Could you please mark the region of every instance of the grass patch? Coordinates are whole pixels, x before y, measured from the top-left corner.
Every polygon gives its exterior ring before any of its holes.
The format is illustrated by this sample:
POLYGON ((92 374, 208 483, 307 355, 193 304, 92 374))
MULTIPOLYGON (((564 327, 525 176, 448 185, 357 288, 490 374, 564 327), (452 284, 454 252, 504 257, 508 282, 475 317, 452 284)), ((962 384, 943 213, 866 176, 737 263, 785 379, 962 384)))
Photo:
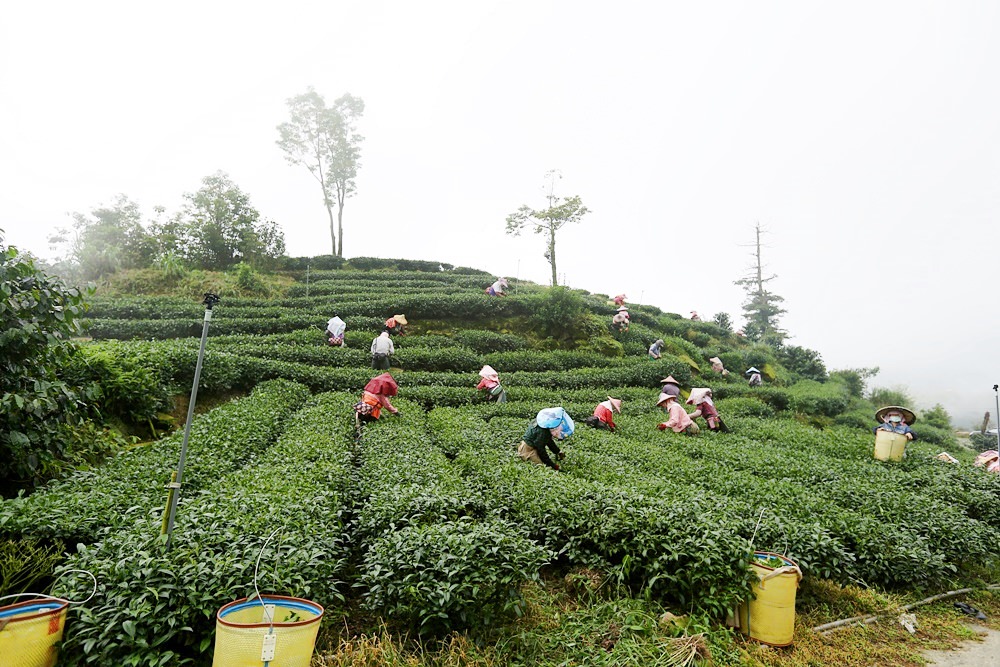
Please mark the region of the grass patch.
POLYGON ((829 665, 889 665, 905 667, 927 665, 922 653, 928 650, 950 650, 964 641, 977 641, 981 626, 1000 630, 1000 591, 983 591, 915 608, 919 628, 912 636, 896 620, 903 607, 915 598, 808 579, 799 591, 794 644, 787 648, 773 648, 748 639, 731 629, 686 616, 673 617, 656 601, 632 598, 610 585, 600 572, 580 567, 567 570, 547 572, 540 583, 525 584, 522 592, 527 602, 524 615, 511 624, 468 633, 456 633, 430 643, 401 633, 373 616, 350 628, 346 619, 331 619, 321 634, 313 666, 332 667, 402 666, 411 667, 532 667, 580 665, 621 666, 712 665, 718 667, 825 667, 829 665), (888 613, 874 624, 839 629, 825 636, 811 631, 812 627, 848 616, 888 613), (988 622, 978 623, 954 608, 953 602, 963 600, 987 613, 988 622))

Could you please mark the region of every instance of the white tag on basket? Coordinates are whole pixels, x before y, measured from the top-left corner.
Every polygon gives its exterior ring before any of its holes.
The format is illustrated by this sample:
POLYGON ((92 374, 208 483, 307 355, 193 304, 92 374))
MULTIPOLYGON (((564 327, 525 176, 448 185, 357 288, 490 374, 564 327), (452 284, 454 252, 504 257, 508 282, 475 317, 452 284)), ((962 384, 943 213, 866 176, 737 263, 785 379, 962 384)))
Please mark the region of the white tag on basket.
POLYGON ((273 624, 274 620, 274 616, 276 609, 276 605, 272 603, 270 604, 263 604, 263 612, 262 623, 273 624))
POLYGON ((261 661, 265 662, 274 661, 276 649, 277 635, 273 633, 264 635, 261 656, 261 661))

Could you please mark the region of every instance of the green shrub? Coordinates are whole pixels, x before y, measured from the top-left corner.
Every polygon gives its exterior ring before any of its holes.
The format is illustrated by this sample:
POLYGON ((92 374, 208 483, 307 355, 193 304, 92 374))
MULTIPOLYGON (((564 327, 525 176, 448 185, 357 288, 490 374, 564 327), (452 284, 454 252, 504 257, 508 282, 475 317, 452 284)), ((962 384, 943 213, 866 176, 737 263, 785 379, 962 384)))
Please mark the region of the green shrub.
POLYGON ((987 434, 979 432, 974 432, 969 435, 970 444, 978 451, 994 450, 998 449, 998 444, 996 434, 987 434))
POLYGON ((555 285, 533 299, 533 306, 528 320, 538 335, 543 338, 550 338, 561 343, 571 342, 576 336, 578 324, 583 317, 584 311, 583 299, 580 294, 573 290, 555 285))
MULTIPOLYGON (((99 581, 97 595, 67 627, 61 658, 66 664, 146 665, 205 664, 211 649, 216 611, 225 603, 254 594, 255 562, 262 555, 258 586, 317 601, 331 613, 345 597, 348 548, 344 519, 352 502, 351 478, 353 429, 351 419, 330 420, 331 413, 348 413, 354 397, 344 394, 322 396, 287 422, 287 429, 274 446, 244 468, 220 474, 205 482, 201 493, 186 492, 179 505, 171 549, 165 551, 156 533, 160 518, 138 519, 109 534, 91 548, 80 545, 64 567, 88 569, 99 581), (274 541, 262 552, 266 537, 276 531, 274 541)), ((62 578, 53 591, 72 600, 89 596, 90 580, 62 578)))
POLYGON ((771 418, 775 415, 775 411, 773 407, 754 397, 734 397, 717 401, 717 407, 720 413, 724 418, 737 417, 771 418))
POLYGON ((931 424, 921 422, 917 422, 911 427, 916 437, 925 442, 937 445, 943 445, 952 446, 958 443, 953 431, 949 428, 940 428, 931 424))
POLYGON ((849 397, 845 387, 838 383, 821 383, 814 380, 802 380, 794 385, 789 389, 790 407, 793 411, 808 415, 834 417, 846 410, 849 403, 849 397))
POLYGON ((32 259, 5 245, 3 235, 0 229, 0 364, 4 370, 0 374, 0 496, 7 495, 17 488, 39 483, 57 474, 75 454, 76 440, 66 436, 84 425, 89 414, 88 403, 97 391, 93 386, 74 386, 59 377, 60 368, 72 358, 77 347, 69 338, 80 333, 80 319, 87 308, 82 293, 36 267, 32 259))
POLYGON ((527 342, 521 337, 515 335, 483 330, 466 329, 455 332, 454 338, 460 343, 479 354, 487 354, 499 352, 520 350, 527 348, 527 342))
POLYGON ((539 569, 551 558, 548 552, 520 534, 513 524, 496 521, 477 522, 466 517, 424 526, 409 526, 399 530, 388 531, 366 551, 361 582, 366 587, 365 600, 368 607, 431 633, 444 634, 455 630, 498 623, 523 614, 523 602, 519 589, 525 581, 538 580, 539 569))
POLYGON ((880 407, 894 405, 906 407, 913 404, 913 400, 904 387, 897 386, 892 388, 875 387, 869 392, 868 400, 876 406, 880 407))
POLYGON ((244 262, 240 262, 234 267, 236 284, 241 293, 267 296, 270 291, 254 267, 244 262))
POLYGON ((839 425, 857 429, 870 431, 877 425, 872 416, 872 411, 864 409, 857 409, 837 415, 834 419, 834 423, 839 425))

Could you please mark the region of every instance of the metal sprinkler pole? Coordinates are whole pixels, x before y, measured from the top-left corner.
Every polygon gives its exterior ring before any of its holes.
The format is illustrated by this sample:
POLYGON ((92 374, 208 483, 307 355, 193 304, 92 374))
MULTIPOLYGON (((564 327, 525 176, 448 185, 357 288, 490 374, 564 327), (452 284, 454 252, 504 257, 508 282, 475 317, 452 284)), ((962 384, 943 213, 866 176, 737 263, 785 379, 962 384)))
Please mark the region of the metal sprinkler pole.
POLYGON ((168 486, 171 490, 170 504, 167 523, 167 531, 166 548, 170 549, 173 528, 180 491, 183 481, 183 473, 189 439, 190 430, 195 407, 206 345, 207 334, 213 311, 213 306, 219 302, 219 297, 211 293, 205 293, 203 303, 206 307, 203 324, 203 328, 186 420, 181 451, 175 478, 168 486))
POLYGON ((1000 385, 994 384, 993 388, 995 393, 995 397, 997 406, 998 423, 997 434, 997 447, 999 453, 1000 451, 1000 392, 998 392, 998 388, 1000 388, 1000 385))

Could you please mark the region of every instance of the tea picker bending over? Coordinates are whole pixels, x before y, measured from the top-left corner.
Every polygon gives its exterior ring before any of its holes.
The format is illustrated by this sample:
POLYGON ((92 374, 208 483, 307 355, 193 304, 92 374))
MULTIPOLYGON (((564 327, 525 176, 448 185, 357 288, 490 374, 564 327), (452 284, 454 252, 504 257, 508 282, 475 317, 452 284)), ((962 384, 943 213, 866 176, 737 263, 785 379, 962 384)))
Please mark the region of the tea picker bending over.
POLYGON ((665 408, 669 415, 668 421, 658 424, 657 428, 662 431, 669 428, 676 433, 684 433, 687 435, 695 435, 699 433, 700 429, 693 421, 683 408, 678 402, 677 396, 669 394, 662 393, 657 402, 657 406, 665 408))
POLYGON ((630 318, 627 307, 623 305, 618 308, 616 313, 613 317, 612 321, 612 325, 618 332, 627 332, 629 328, 630 318))
POLYGON ((536 417, 529 425, 518 447, 517 453, 521 459, 540 465, 546 465, 558 471, 560 468, 558 464, 553 462, 548 453, 550 449, 558 460, 563 460, 565 455, 556 443, 572 435, 575 429, 573 421, 561 406, 540 410, 536 417))
POLYGON ((614 432, 616 428, 613 418, 613 413, 621 413, 621 400, 608 396, 608 400, 602 402, 597 405, 594 410, 593 415, 585 419, 584 423, 589 426, 595 428, 609 430, 614 432))
POLYGON ((718 357, 713 357, 708 360, 712 365, 713 372, 726 376, 729 374, 729 371, 725 369, 722 360, 718 357))
POLYGON ((354 407, 358 419, 363 422, 371 422, 379 419, 382 408, 397 416, 400 411, 391 404, 389 397, 396 396, 398 392, 398 385, 389 373, 383 373, 370 380, 365 386, 360 400, 354 407))
POLYGON ((756 387, 762 385, 762 381, 761 372, 754 367, 750 367, 744 374, 749 376, 748 383, 750 387, 756 387))
POLYGON ((712 390, 709 388, 692 388, 691 393, 686 403, 697 407, 695 411, 688 416, 693 420, 699 417, 704 417, 709 430, 714 431, 728 432, 728 429, 722 420, 714 404, 712 397, 712 390))
POLYGON ((479 374, 482 379, 476 387, 477 390, 487 390, 487 400, 495 401, 498 403, 506 403, 507 400, 505 391, 499 381, 498 373, 490 365, 486 365, 480 370, 479 374))
POLYGON ((661 358, 662 353, 665 343, 662 339, 657 339, 648 349, 648 354, 652 359, 657 360, 661 358))
POLYGON ((409 324, 404 314, 398 314, 400 315, 395 315, 389 318, 385 321, 385 329, 391 334, 400 335, 404 335, 404 327, 409 324))
POLYGON ((502 297, 506 296, 503 290, 509 286, 505 277, 499 277, 490 287, 486 288, 485 293, 489 296, 498 296, 502 297))
POLYGON ((333 317, 329 320, 326 329, 327 341, 330 346, 336 346, 345 347, 345 339, 346 323, 340 318, 338 314, 334 313, 333 317))
POLYGON ((915 417, 914 413, 905 407, 895 406, 888 406, 880 409, 875 413, 875 418, 879 425, 873 428, 873 432, 877 434, 880 431, 887 431, 904 435, 907 439, 911 441, 915 439, 915 435, 909 425, 915 422, 915 417))

